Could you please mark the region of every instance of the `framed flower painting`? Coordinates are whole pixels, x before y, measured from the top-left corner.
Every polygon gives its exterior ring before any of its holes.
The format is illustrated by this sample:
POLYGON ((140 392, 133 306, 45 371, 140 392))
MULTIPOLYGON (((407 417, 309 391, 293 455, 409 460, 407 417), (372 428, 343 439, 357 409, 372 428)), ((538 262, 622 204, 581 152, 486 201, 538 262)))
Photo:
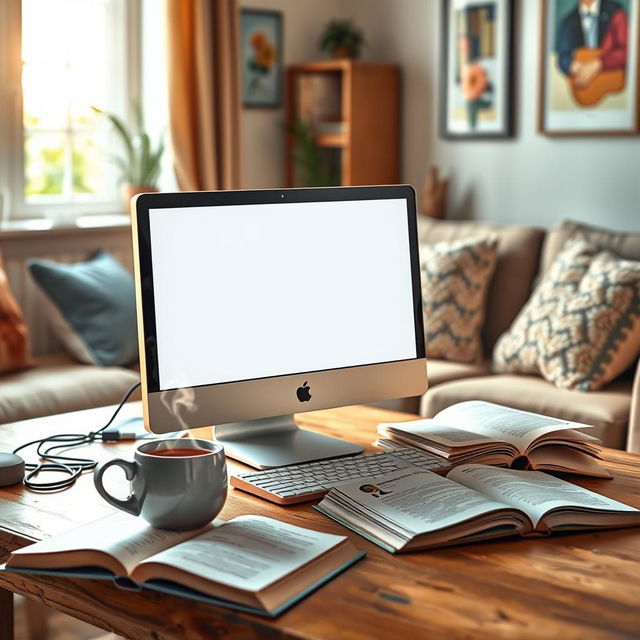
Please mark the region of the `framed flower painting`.
POLYGON ((243 105, 247 107, 280 107, 282 100, 283 54, 282 12, 253 9, 241 9, 241 53, 243 105))
POLYGON ((513 0, 442 0, 442 58, 440 90, 440 136, 446 138, 488 138, 509 137, 513 135, 513 0))

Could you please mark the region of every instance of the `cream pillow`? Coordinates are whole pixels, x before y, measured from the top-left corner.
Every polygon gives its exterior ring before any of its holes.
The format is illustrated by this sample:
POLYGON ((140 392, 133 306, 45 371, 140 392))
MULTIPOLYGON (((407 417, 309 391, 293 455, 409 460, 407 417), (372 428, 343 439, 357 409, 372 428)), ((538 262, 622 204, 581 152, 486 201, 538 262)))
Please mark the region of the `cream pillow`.
POLYGON ((497 239, 493 237, 468 239, 454 242, 443 242, 432 245, 421 245, 420 249, 424 327, 427 357, 470 363, 483 362, 483 352, 480 334, 483 326, 487 291, 495 268, 497 255, 497 239))
POLYGON ((522 373, 538 373, 558 387, 586 391, 598 390, 622 373, 637 359, 640 351, 640 262, 622 259, 607 251, 600 250, 582 239, 575 239, 568 242, 509 329, 498 341, 494 350, 493 365, 497 372, 522 373))

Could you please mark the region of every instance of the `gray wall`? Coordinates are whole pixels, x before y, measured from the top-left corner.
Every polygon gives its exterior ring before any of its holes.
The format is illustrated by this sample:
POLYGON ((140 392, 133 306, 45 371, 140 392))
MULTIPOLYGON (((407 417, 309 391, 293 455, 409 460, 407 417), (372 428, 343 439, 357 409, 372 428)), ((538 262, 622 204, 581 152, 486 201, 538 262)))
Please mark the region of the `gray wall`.
MULTIPOLYGON (((512 140, 455 142, 439 140, 437 131, 440 25, 440 0, 259 0, 251 2, 245 4, 278 8, 285 10, 286 62, 317 58, 317 36, 323 24, 332 16, 352 17, 365 29, 369 45, 365 50, 365 59, 394 62, 402 67, 403 80, 402 109, 402 179, 420 189, 428 166, 434 162, 450 177, 449 216, 457 218, 476 218, 508 223, 516 222, 548 226, 566 217, 618 229, 640 229, 640 137, 547 138, 536 133, 540 12, 539 0, 516 0, 516 135, 512 140)), ((244 112, 245 186, 280 186, 282 182, 282 112, 244 112)))
POLYGON ((450 175, 449 216, 459 218, 474 218, 550 226, 563 217, 619 229, 640 229, 640 136, 576 138, 549 138, 536 133, 537 116, 540 3, 536 0, 516 0, 516 63, 515 67, 516 133, 514 139, 491 142, 452 142, 440 140, 437 134, 437 103, 439 74, 440 0, 353 0, 352 7, 358 20, 367 25, 372 44, 368 56, 396 61, 404 67, 403 178, 419 187, 428 164, 435 163, 450 175))

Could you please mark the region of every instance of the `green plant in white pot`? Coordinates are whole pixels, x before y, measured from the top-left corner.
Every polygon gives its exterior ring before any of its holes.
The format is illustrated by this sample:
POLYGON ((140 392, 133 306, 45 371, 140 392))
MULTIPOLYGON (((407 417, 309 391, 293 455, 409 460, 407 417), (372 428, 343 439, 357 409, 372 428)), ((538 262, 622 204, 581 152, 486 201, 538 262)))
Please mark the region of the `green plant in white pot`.
POLYGON ((128 211, 130 198, 140 193, 158 191, 157 184, 161 168, 161 161, 164 150, 164 142, 162 136, 154 147, 151 142, 149 134, 145 131, 142 110, 139 103, 133 102, 133 129, 129 128, 121 118, 114 114, 106 112, 96 107, 91 107, 95 112, 107 118, 120 138, 124 148, 124 155, 112 155, 111 159, 121 171, 122 192, 125 203, 125 207, 128 211))

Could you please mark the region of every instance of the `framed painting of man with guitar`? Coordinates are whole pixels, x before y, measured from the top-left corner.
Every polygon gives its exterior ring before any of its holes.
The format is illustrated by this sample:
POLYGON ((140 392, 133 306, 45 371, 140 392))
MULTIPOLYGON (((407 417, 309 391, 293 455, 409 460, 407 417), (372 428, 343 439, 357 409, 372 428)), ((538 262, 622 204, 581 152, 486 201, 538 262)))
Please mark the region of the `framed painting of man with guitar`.
POLYGON ((543 9, 540 78, 539 130, 548 135, 602 135, 638 133, 640 125, 638 111, 639 81, 638 68, 638 13, 640 0, 542 0, 543 9))

